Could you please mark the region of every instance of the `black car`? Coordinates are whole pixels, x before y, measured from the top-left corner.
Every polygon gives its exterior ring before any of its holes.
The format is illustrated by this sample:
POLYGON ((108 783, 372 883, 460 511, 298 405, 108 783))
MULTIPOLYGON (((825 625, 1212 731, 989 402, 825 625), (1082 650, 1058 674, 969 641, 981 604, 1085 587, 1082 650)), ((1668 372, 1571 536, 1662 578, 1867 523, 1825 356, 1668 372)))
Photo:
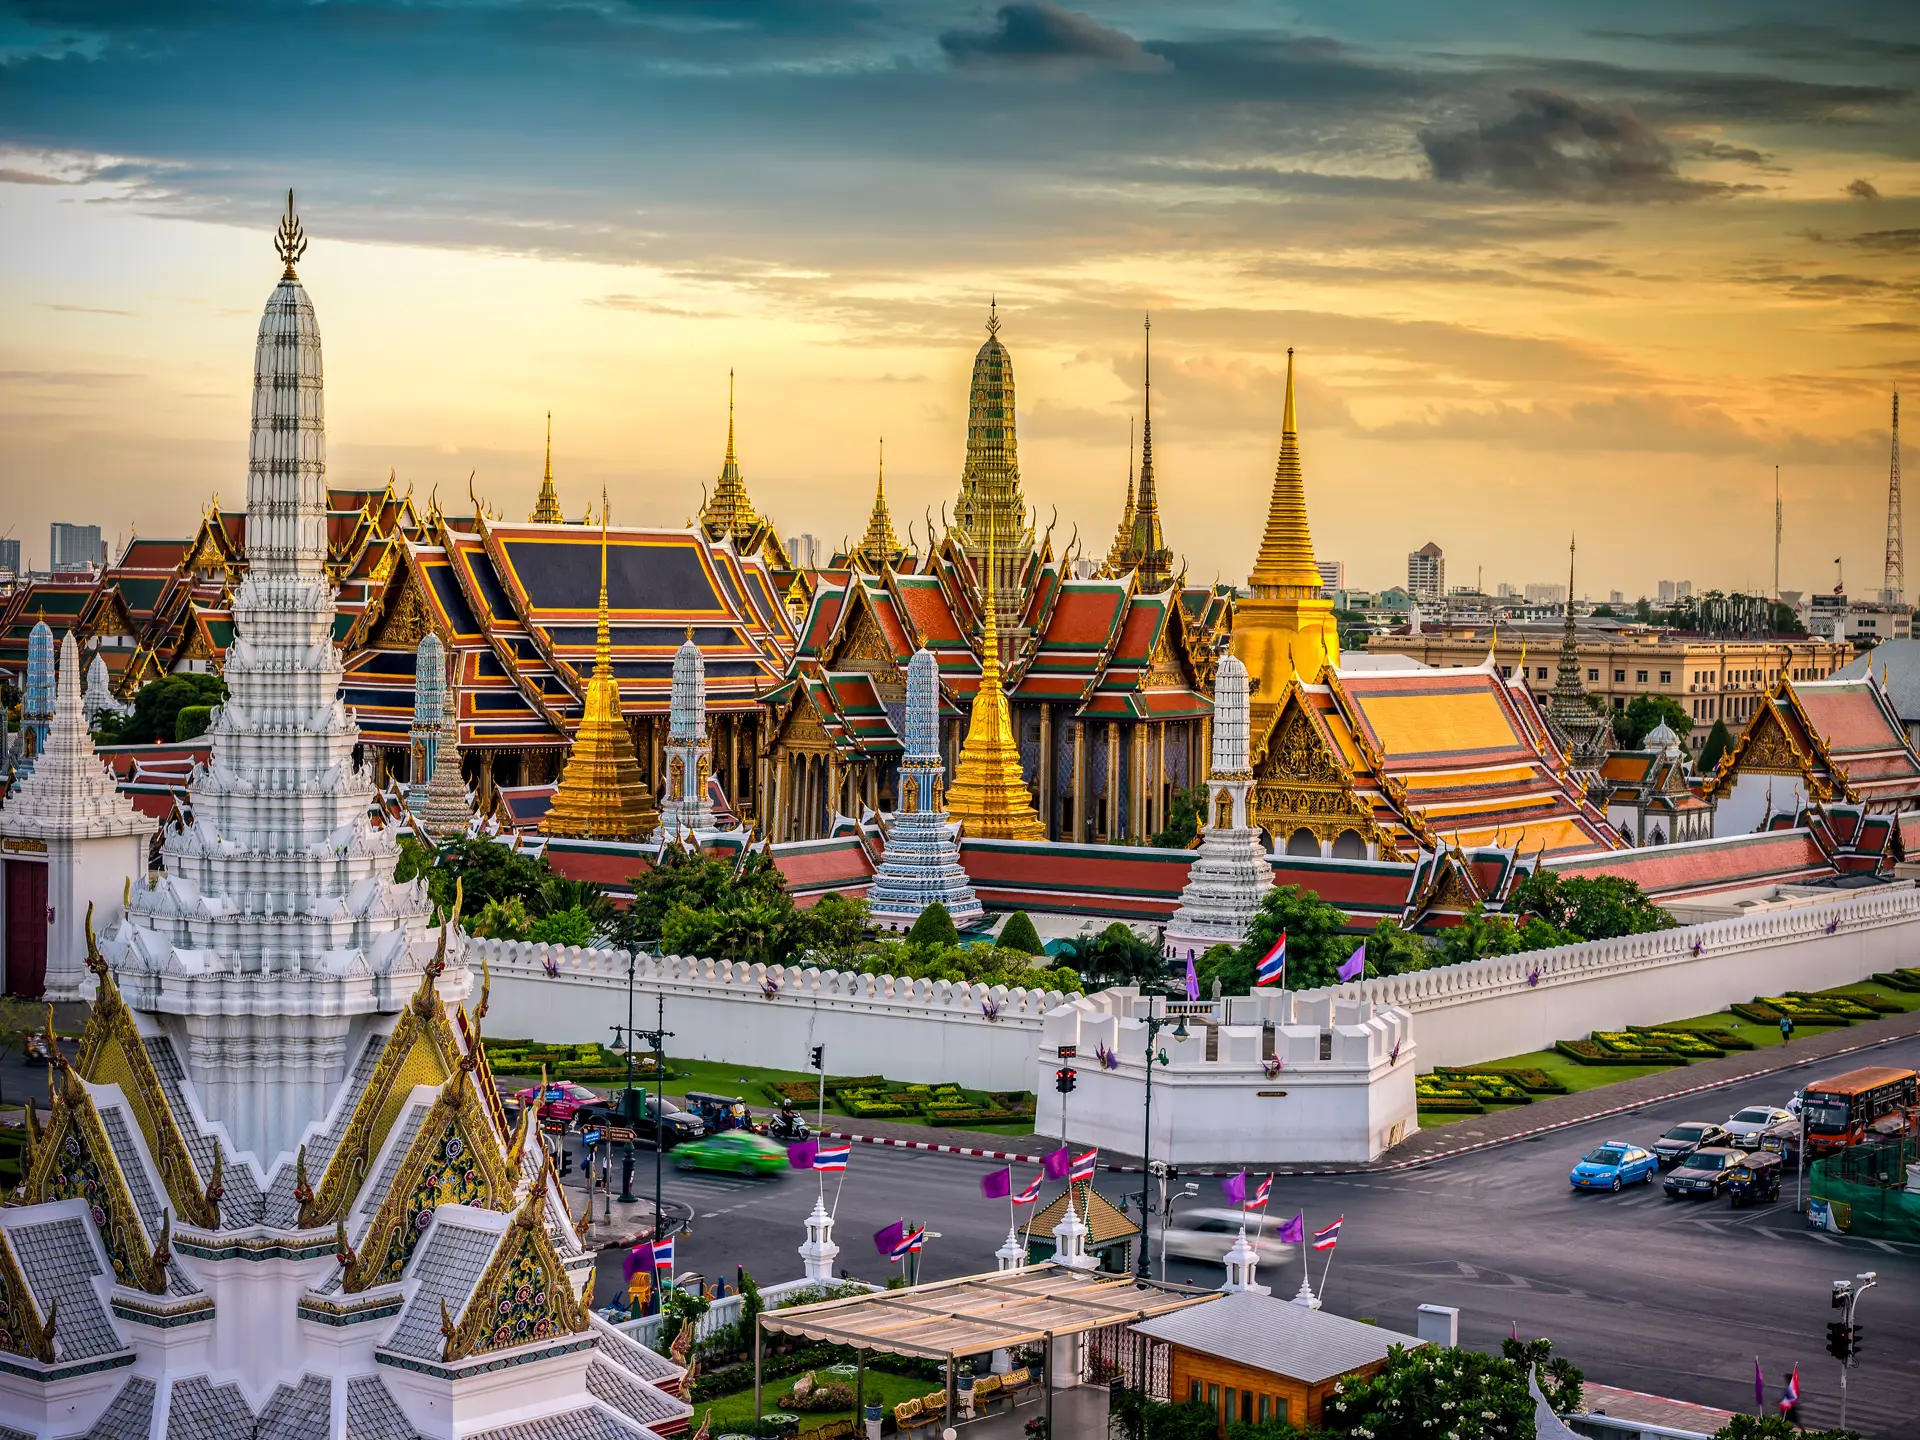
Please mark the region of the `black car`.
POLYGON ((682 1109, 672 1101, 637 1089, 618 1091, 599 1104, 577 1110, 575 1122, 582 1132, 618 1125, 632 1129, 638 1142, 651 1146, 660 1138, 668 1151, 682 1141, 700 1138, 708 1134, 708 1127, 699 1115, 682 1109))
POLYGON ((1666 1177, 1662 1185, 1669 1198, 1717 1198, 1746 1152, 1724 1147, 1706 1147, 1697 1149, 1685 1157, 1666 1177))
POLYGON ((1715 1122, 1683 1122, 1672 1127, 1649 1147, 1663 1169, 1669 1169, 1700 1148, 1725 1144, 1729 1139, 1722 1125, 1715 1122))

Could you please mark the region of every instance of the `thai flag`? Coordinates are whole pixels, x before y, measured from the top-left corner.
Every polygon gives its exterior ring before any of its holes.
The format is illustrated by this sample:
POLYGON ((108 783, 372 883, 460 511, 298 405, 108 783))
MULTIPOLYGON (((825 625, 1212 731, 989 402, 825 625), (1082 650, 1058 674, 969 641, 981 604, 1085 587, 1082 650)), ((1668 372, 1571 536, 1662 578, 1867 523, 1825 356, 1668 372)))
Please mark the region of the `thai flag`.
POLYGON ((1033 1204, 1037 1202, 1043 1175, 1036 1175, 1032 1182, 1022 1191, 1011 1197, 1011 1204, 1018 1206, 1033 1204))
POLYGON ((1342 1216, 1324 1229, 1314 1232, 1313 1247, 1316 1251, 1332 1249, 1336 1246, 1344 1217, 1342 1216))
POLYGON ((1790 1413, 1798 1406, 1800 1395, 1798 1377, 1798 1368, 1796 1364, 1786 1385, 1779 1407, 1783 1413, 1790 1413))
POLYGON ((1247 1201, 1244 1208, 1250 1210, 1264 1210, 1269 1202, 1272 1178, 1270 1173, 1260 1184, 1254 1193, 1247 1201))
POLYGON ((1283 931, 1274 945, 1258 963, 1255 983, 1262 986, 1284 981, 1286 965, 1286 933, 1283 931))
POLYGON ((913 1229, 904 1233, 889 1253, 889 1260, 895 1262, 903 1260, 911 1253, 916 1253, 921 1250, 924 1234, 924 1226, 913 1229))
POLYGON ((822 1144, 815 1152, 812 1168, 818 1171, 831 1171, 842 1172, 846 1170, 851 1151, 851 1140, 833 1146, 822 1144))
POLYGON ((671 1236, 664 1240, 654 1242, 652 1259, 655 1270, 665 1269, 671 1272, 674 1266, 674 1241, 671 1236))
POLYGON ((1097 1148, 1074 1157, 1069 1177, 1070 1182, 1092 1181, 1097 1171, 1097 1148))

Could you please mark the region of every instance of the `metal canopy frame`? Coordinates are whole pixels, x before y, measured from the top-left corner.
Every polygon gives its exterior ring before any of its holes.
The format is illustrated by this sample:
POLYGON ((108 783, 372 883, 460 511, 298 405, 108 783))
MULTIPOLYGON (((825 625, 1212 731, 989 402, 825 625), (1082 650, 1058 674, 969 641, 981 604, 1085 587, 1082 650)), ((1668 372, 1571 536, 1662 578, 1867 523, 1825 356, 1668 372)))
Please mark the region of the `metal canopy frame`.
POLYGON ((947 1366, 947 1425, 952 1424, 953 1364, 956 1358, 1041 1342, 1046 1356, 1045 1397, 1051 1412, 1053 1340, 1121 1324, 1131 1324, 1218 1298, 1220 1291, 1199 1292, 1045 1263, 931 1283, 903 1290, 887 1290, 760 1314, 754 1336, 756 1429, 761 1415, 761 1336, 768 1331, 850 1346, 859 1352, 863 1372, 865 1350, 942 1360, 947 1366))

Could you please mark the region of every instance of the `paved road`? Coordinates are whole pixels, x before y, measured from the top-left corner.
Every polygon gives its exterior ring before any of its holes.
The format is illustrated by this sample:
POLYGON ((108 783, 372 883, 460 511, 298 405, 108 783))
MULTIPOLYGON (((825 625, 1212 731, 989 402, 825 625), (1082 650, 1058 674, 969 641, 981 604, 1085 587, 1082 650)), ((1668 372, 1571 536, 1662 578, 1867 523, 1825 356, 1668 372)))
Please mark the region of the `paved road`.
MULTIPOLYGON (((1804 1420, 1824 1426, 1838 1421, 1838 1369, 1823 1349, 1830 1281, 1874 1268, 1882 1283, 1862 1302, 1866 1362, 1850 1376, 1849 1423, 1871 1437, 1911 1436, 1920 1400, 1920 1254, 1912 1248, 1806 1230, 1790 1204, 1734 1212, 1724 1203, 1668 1202, 1657 1187, 1615 1195, 1574 1195, 1564 1179, 1574 1157, 1607 1137, 1649 1140, 1680 1118, 1722 1118, 1745 1103, 1778 1102, 1800 1079, 1762 1076, 1707 1098, 1652 1104, 1641 1111, 1408 1172, 1276 1180, 1274 1215, 1304 1209, 1314 1229, 1341 1213, 1347 1220, 1324 1299, 1330 1310, 1408 1331, 1422 1302, 1460 1307, 1463 1343, 1492 1350, 1514 1324, 1524 1336, 1548 1335, 1595 1380, 1737 1410, 1751 1405, 1753 1358, 1761 1357, 1772 1399, 1795 1361, 1801 1365, 1804 1420)), ((837 1209, 841 1268, 876 1282, 895 1272, 873 1249, 871 1232, 898 1218, 927 1223, 942 1236, 925 1251, 926 1279, 990 1269, 1008 1224, 1006 1202, 982 1200, 977 1189, 985 1161, 858 1146, 837 1209)), ((767 1181, 669 1172, 665 1194, 694 1207, 694 1230, 681 1243, 681 1264, 720 1276, 742 1263, 764 1282, 793 1277, 815 1182, 799 1173, 767 1181)), ((1920 1065, 1920 1038, 1880 1050, 1875 1063, 1920 1065)), ((1298 1268, 1290 1264, 1261 1277, 1283 1296, 1298 1288, 1298 1268)), ((1103 1173, 1102 1191, 1118 1199, 1138 1178, 1103 1173)), ((1208 1267, 1174 1261, 1169 1278, 1208 1280, 1208 1267)), ((602 1295, 619 1286, 617 1254, 603 1257, 602 1295)), ((638 1179, 650 1191, 648 1156, 638 1179)))

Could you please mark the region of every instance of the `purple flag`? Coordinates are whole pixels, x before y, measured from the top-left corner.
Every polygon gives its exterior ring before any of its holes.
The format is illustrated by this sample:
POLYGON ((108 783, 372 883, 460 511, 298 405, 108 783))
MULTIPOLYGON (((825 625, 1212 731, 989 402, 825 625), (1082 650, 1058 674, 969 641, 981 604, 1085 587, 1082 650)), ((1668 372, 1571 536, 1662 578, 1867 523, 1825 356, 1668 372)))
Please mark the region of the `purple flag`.
POLYGON ((896 1222, 874 1233, 874 1242, 879 1255, 891 1258, 895 1250, 906 1236, 906 1227, 904 1222, 896 1222))
POLYGON ((1294 1217, 1282 1223, 1275 1232, 1275 1240, 1284 1243, 1299 1243, 1304 1241, 1304 1215, 1302 1211, 1294 1217))
POLYGON ((1340 982, 1347 983, 1364 976, 1366 961, 1366 946, 1363 940, 1346 962, 1339 967, 1337 975, 1340 982))
POLYGON ((1243 1170, 1237 1174, 1221 1181, 1221 1188, 1226 1198, 1235 1205, 1244 1206, 1246 1198, 1246 1172, 1243 1170))
POLYGON ((1765 1383, 1760 1358, 1756 1355, 1754 1378, 1756 1405, 1759 1410, 1764 1410, 1765 1404, 1765 1383))
POLYGON ((787 1146, 787 1154, 791 1168, 798 1170, 809 1170, 814 1168, 815 1157, 818 1151, 819 1143, 815 1138, 787 1146))
POLYGON ((989 1199, 1006 1198, 1011 1195, 1011 1166, 990 1173, 981 1178, 980 1187, 982 1196, 989 1199))
POLYGON ((1065 1179, 1071 1173, 1073 1156, 1070 1148, 1064 1146, 1059 1149, 1044 1156, 1042 1163, 1043 1174, 1049 1179, 1065 1179))
POLYGON ((655 1267, 653 1246, 651 1242, 641 1242, 630 1250, 623 1263, 623 1278, 630 1284, 636 1274, 652 1275, 655 1267))
POLYGON ((1189 1001, 1196 1001, 1199 996, 1199 984, 1191 950, 1186 957, 1186 996, 1189 1001))

